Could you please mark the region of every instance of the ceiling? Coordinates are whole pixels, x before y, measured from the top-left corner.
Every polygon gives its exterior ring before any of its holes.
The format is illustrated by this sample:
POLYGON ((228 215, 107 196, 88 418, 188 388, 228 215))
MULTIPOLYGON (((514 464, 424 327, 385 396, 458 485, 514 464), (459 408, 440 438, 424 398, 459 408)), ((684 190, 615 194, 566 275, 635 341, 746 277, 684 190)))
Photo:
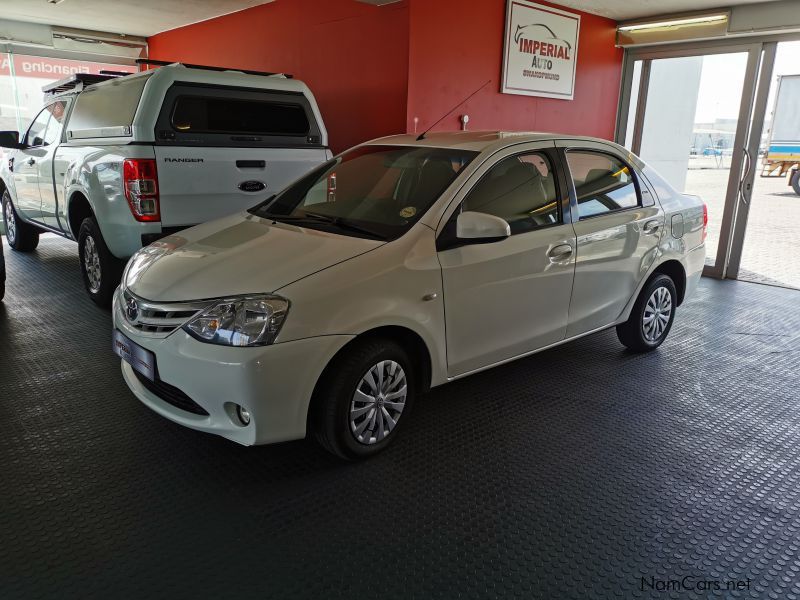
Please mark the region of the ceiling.
MULTIPOLYGON (((0 16, 5 19, 145 37, 164 31, 269 2, 274 0, 112 0, 57 0, 55 4, 50 0, 0 0, 0 16)), ((679 12, 694 11, 777 0, 554 0, 558 4, 619 20, 625 20, 679 12)), ((378 5, 393 3, 399 0, 358 0, 378 5)))
POLYGON ((710 9, 725 8, 739 5, 778 1, 776 0, 553 0, 563 6, 581 10, 620 21, 673 13, 689 12, 710 9))
POLYGON ((237 11, 267 2, 263 0, 139 0, 131 1, 109 0, 60 0, 56 5, 48 0, 0 0, 0 16, 5 19, 82 29, 147 37, 156 33, 237 11))

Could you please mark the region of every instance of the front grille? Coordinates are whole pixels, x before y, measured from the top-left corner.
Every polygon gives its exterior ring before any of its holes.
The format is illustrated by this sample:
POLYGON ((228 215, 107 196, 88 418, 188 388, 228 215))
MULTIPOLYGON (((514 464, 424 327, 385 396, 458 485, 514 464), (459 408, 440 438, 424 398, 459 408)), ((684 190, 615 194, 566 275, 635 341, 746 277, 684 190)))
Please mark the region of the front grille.
POLYGON ((137 371, 133 371, 140 383, 150 392, 169 404, 184 411, 197 415, 208 416, 209 413, 185 394, 181 390, 158 379, 152 381, 137 371))
POLYGON ((180 327, 201 311, 209 306, 209 303, 187 303, 183 302, 165 303, 153 303, 137 297, 126 290, 123 293, 121 308, 128 323, 137 330, 145 333, 167 335, 180 327))

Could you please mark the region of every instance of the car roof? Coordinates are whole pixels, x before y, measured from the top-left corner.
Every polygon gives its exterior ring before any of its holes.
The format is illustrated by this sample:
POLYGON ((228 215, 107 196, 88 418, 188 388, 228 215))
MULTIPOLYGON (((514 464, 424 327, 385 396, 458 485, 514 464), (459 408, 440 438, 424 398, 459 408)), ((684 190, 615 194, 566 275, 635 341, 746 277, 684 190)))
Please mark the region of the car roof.
POLYGON ((367 144, 397 145, 442 148, 453 148, 481 152, 487 150, 495 150, 511 145, 528 142, 564 140, 589 141, 613 145, 609 140, 591 137, 544 132, 494 131, 457 131, 455 132, 434 132, 426 134, 422 140, 418 140, 418 134, 408 134, 394 135, 371 140, 367 144))

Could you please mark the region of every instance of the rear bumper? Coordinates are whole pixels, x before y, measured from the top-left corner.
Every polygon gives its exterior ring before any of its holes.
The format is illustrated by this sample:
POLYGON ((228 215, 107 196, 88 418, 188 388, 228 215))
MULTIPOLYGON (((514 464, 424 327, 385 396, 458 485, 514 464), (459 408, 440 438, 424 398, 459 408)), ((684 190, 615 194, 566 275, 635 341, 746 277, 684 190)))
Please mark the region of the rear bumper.
POLYGON ((684 295, 684 301, 693 295, 699 283, 705 265, 706 251, 705 243, 688 252, 685 259, 684 266, 686 273, 686 287, 684 295))

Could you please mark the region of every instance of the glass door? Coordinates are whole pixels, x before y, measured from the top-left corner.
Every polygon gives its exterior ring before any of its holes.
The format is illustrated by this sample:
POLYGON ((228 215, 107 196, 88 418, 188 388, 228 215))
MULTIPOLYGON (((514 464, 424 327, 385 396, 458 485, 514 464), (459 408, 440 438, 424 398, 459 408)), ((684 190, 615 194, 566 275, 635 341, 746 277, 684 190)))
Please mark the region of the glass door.
MULTIPOLYGON (((765 57, 762 80, 768 92, 765 102, 754 108, 753 116, 752 135, 757 138, 758 146, 753 153, 754 168, 744 183, 746 204, 741 206, 735 224, 727 276, 742 280, 800 289, 800 172, 800 94, 800 41, 782 41, 776 44, 765 44, 765 57), (773 52, 776 57, 769 77, 766 57, 773 52)), ((757 101, 763 98, 758 93, 757 101)))
POLYGON ((737 207, 741 199, 742 181, 753 165, 747 151, 756 86, 763 48, 761 44, 628 51, 626 62, 627 105, 622 106, 618 139, 662 174, 677 190, 702 197, 708 206, 709 217, 706 275, 725 277, 737 207))

